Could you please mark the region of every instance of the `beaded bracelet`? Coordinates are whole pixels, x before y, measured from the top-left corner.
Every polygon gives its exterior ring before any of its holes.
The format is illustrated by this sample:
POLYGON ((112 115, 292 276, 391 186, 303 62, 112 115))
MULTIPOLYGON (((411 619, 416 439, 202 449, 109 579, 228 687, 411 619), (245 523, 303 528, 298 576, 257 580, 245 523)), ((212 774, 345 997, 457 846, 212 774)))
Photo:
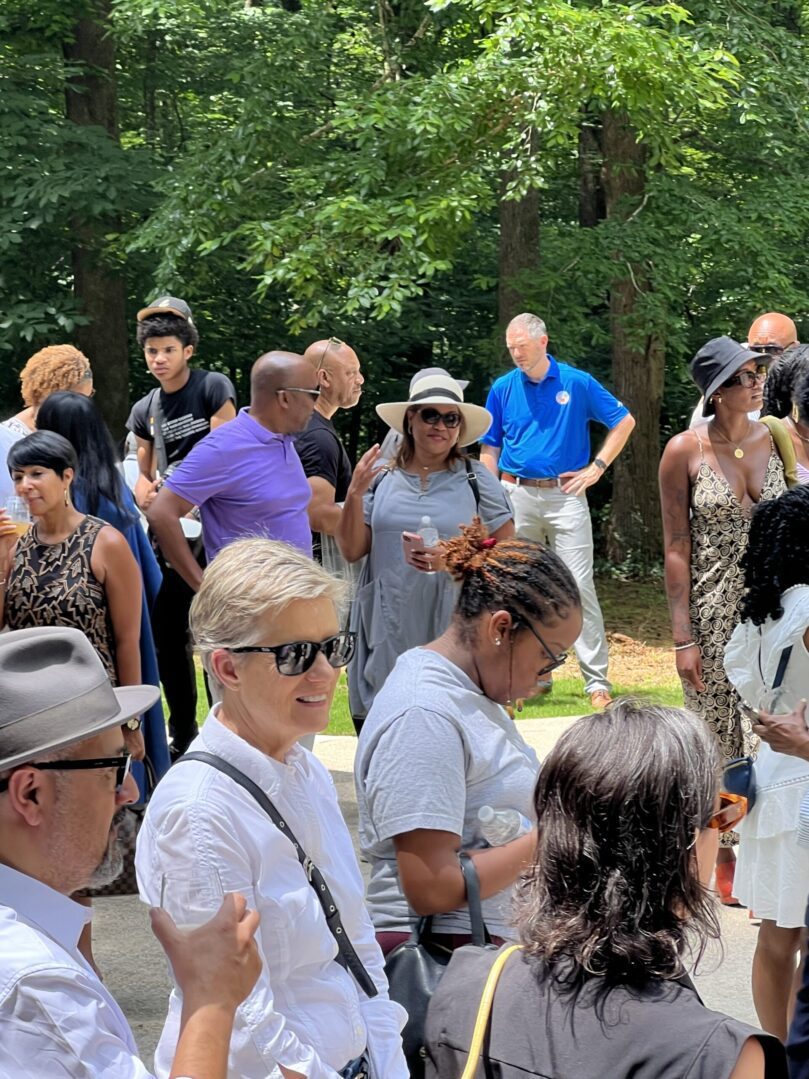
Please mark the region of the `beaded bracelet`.
POLYGON ((693 647, 697 647, 696 641, 690 640, 692 641, 683 642, 675 644, 674 648, 675 652, 688 649, 693 647))

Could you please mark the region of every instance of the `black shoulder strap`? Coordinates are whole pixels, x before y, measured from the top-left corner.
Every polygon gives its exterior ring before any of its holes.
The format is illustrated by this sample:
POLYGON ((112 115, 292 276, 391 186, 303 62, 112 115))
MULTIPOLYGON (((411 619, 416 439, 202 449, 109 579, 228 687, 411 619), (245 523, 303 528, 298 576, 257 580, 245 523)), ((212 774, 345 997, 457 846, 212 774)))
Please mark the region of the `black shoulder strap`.
POLYGON ((163 430, 163 413, 160 401, 161 386, 152 391, 148 401, 148 420, 154 445, 156 460, 156 467, 162 479, 168 469, 168 461, 163 430))
POLYGON ((296 839, 292 830, 265 793, 256 783, 231 764, 217 755, 205 752, 192 752, 182 755, 175 764, 196 760, 215 768, 248 791, 280 831, 285 834, 294 847, 296 855, 323 910, 327 925, 338 946, 337 962, 353 975, 359 985, 369 998, 378 995, 377 988, 350 941, 343 925, 338 908, 323 876, 296 839))
POLYGON ((466 459, 466 477, 473 494, 475 501, 476 512, 480 510, 480 492, 478 478, 474 469, 474 465, 472 459, 466 459))
POLYGON ((794 646, 788 645, 782 651, 779 660, 776 673, 772 685, 772 689, 776 689, 780 687, 783 681, 791 654, 794 646))

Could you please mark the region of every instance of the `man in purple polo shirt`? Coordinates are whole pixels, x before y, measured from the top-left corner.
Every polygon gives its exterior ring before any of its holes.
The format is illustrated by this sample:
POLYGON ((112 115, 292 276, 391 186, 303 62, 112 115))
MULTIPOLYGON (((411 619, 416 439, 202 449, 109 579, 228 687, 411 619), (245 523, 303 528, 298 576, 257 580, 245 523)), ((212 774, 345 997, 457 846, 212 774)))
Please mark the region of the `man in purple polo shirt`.
POLYGON ((197 444, 179 467, 167 478, 146 514, 165 558, 195 592, 199 588, 203 574, 183 535, 180 520, 195 506, 199 507, 208 562, 227 544, 244 535, 259 535, 287 542, 311 555, 311 536, 307 508, 312 494, 292 438, 306 427, 319 394, 317 374, 301 355, 272 351, 256 360, 251 371, 251 403, 232 421, 216 429, 197 444))

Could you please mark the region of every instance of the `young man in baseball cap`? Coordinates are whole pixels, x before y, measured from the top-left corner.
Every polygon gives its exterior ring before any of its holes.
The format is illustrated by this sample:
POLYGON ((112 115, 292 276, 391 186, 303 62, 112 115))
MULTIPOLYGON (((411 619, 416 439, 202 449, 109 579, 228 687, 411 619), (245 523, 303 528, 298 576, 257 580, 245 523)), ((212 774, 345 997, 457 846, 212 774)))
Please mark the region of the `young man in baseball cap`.
MULTIPOLYGON (((233 385, 224 374, 188 366, 200 339, 188 304, 181 298, 162 295, 137 313, 137 338, 150 371, 160 384, 134 404, 126 425, 136 438, 139 475, 133 492, 144 513, 151 505, 163 479, 185 459, 197 443, 212 430, 236 416, 236 395, 233 385)), ((163 575, 163 586, 157 599, 152 618, 159 669, 168 706, 172 756, 179 756, 196 735, 196 679, 188 635, 188 613, 193 594, 183 580, 157 551, 163 575)))

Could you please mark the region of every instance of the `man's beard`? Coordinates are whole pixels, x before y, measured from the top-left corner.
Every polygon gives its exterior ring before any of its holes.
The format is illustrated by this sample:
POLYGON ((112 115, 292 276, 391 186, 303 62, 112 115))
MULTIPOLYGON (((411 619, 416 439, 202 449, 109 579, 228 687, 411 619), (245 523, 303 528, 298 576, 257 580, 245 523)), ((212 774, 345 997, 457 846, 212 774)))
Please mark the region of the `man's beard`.
POLYGON ((92 889, 103 887, 111 883, 120 875, 123 869, 125 852, 130 845, 135 833, 135 825, 134 816, 126 807, 122 807, 114 816, 111 825, 111 829, 117 826, 117 834, 110 837, 105 853, 101 861, 91 876, 88 887, 92 889))

